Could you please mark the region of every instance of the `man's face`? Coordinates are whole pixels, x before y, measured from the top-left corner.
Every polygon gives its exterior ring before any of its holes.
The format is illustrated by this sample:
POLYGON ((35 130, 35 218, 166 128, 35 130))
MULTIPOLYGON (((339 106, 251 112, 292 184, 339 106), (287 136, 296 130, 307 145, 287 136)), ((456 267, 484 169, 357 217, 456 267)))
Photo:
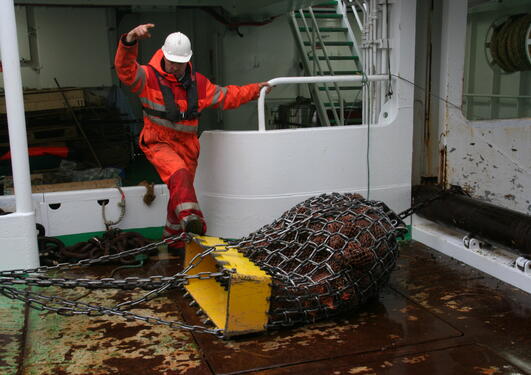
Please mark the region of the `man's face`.
POLYGON ((164 63, 164 70, 168 73, 176 75, 178 77, 180 77, 184 75, 186 70, 187 63, 181 63, 173 62, 168 60, 164 57, 163 59, 164 63))

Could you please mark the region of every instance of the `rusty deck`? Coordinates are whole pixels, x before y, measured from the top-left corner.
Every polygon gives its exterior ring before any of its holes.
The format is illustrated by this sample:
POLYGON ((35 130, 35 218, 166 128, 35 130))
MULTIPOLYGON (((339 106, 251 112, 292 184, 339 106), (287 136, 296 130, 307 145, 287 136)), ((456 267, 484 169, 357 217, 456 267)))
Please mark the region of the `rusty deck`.
MULTIPOLYGON (((116 317, 111 318, 63 317, 27 309, 20 303, 0 298, 0 374, 10 375, 115 374, 155 375, 162 374, 253 374, 270 375, 429 374, 531 374, 531 295, 509 286, 489 276, 415 242, 402 246, 398 265, 380 298, 360 310, 332 321, 225 341, 209 335, 178 331, 162 326, 152 326, 142 322, 129 322, 116 317)), ((183 319, 188 323, 199 324, 200 318, 185 300, 174 294, 151 301, 145 308, 134 310, 141 314, 152 313, 159 317, 172 320, 183 319)), ((106 301, 110 306, 130 296, 131 292, 109 290, 86 291, 66 290, 46 291, 86 302, 106 301)), ((150 263, 142 272, 153 274, 172 274, 172 258, 150 263)), ((139 273, 133 269, 121 271, 120 277, 132 276, 139 273)), ((110 270, 103 268, 98 271, 105 277, 110 270)))

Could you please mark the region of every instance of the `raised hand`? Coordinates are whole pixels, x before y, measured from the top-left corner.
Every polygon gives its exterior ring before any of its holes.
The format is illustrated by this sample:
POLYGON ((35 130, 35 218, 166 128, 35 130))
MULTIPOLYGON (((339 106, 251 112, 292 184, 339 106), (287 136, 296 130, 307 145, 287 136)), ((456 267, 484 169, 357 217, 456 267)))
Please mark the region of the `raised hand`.
POLYGON ((150 23, 146 24, 140 25, 131 30, 126 36, 126 42, 130 43, 137 40, 150 38, 151 36, 149 29, 150 29, 156 26, 155 25, 150 23))

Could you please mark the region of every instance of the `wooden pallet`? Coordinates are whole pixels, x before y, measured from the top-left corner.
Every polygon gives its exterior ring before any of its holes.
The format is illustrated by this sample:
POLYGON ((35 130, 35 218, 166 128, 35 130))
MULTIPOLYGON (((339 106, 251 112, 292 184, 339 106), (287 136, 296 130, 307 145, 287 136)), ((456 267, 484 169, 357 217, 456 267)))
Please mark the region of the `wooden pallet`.
MULTIPOLYGON (((72 123, 67 125, 42 125, 29 127, 27 130, 27 140, 29 146, 35 145, 63 143, 67 141, 80 140, 80 135, 78 129, 72 123)), ((7 129, 0 129, 0 147, 9 147, 9 142, 7 129)))
MULTIPOLYGON (((65 95, 71 108, 76 108, 85 106, 84 89, 66 89, 60 90, 54 89, 24 91, 24 108, 26 112, 38 111, 67 108, 61 91, 65 94, 65 95)), ((5 96, 0 94, 0 114, 5 114, 6 112, 5 96)))

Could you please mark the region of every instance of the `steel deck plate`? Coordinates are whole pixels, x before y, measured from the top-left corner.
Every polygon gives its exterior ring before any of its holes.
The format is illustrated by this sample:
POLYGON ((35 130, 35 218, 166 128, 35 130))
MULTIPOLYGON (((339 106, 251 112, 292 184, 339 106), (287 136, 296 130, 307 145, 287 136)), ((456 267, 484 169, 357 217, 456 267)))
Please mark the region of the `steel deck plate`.
MULTIPOLYGON (((352 313, 342 319, 295 328, 269 332, 264 335, 225 341, 214 338, 209 335, 194 334, 208 361, 216 373, 232 373, 327 359, 335 357, 375 351, 380 351, 399 346, 409 345, 461 336, 461 332, 389 289, 385 289, 380 299, 372 303, 360 311, 352 313)), ((197 319, 185 303, 181 307, 185 312, 185 316, 193 322, 197 319)))
POLYGON ((477 345, 465 345, 440 350, 428 351, 395 356, 390 356, 376 360, 371 359, 357 363, 350 357, 341 358, 257 372, 252 375, 357 375, 421 374, 423 375, 430 374, 481 375, 510 375, 521 374, 519 369, 488 349, 477 345))

